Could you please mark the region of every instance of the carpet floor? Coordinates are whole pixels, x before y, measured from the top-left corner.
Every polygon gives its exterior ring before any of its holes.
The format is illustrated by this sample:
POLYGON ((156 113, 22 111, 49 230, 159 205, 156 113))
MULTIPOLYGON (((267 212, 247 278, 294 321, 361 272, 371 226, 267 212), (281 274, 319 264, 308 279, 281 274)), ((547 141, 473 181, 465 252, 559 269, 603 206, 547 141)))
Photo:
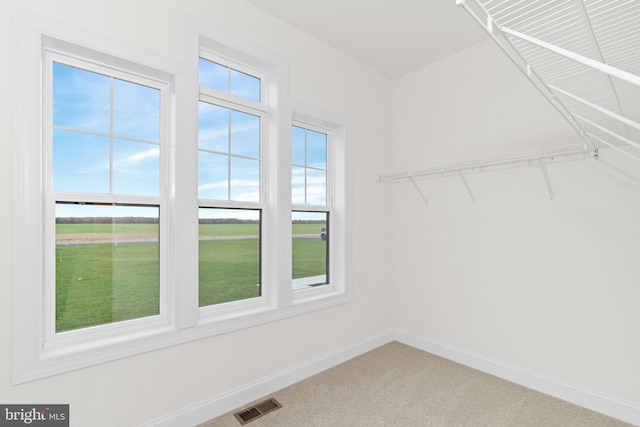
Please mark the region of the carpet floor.
MULTIPOLYGON (((547 427, 621 427, 630 425, 620 421, 447 360, 397 342, 393 342, 267 396, 275 398, 283 407, 247 423, 248 427, 320 427, 357 426, 386 427, 391 426, 414 427, 480 426, 547 427)), ((241 425, 233 415, 234 411, 202 424, 200 427, 236 427, 241 425)), ((256 402, 249 402, 242 410, 256 402)))

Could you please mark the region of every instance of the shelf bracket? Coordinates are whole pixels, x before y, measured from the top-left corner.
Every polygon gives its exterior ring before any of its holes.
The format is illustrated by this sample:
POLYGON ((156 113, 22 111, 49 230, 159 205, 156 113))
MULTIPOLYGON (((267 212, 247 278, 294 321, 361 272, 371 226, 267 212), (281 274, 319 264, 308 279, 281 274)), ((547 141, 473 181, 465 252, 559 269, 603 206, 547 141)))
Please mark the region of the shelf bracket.
POLYGON ((428 207, 428 199, 418 185, 413 177, 414 176, 409 176, 409 179, 417 191, 424 202, 425 203, 425 207, 428 207))
POLYGON ((545 160, 541 158, 539 162, 546 184, 550 199, 553 200, 553 196, 554 196, 548 172, 545 160))
POLYGON ((469 195, 473 203, 475 204, 476 200, 476 199, 470 187, 466 178, 460 169, 459 171, 458 169, 458 174, 466 188, 469 195))

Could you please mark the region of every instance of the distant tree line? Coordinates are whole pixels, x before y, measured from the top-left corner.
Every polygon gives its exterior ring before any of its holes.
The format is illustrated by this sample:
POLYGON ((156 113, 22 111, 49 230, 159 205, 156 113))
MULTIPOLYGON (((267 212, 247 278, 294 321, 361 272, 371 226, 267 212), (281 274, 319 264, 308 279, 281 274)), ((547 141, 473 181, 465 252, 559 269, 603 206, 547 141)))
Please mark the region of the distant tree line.
POLYGON ((56 217, 56 224, 110 224, 114 223, 123 224, 155 224, 159 223, 159 218, 149 217, 56 217))
POLYGON ((291 221, 295 224, 325 224, 326 222, 326 220, 293 220, 291 221))
POLYGON ((228 218, 200 218, 199 221, 200 224, 258 224, 259 220, 248 219, 228 218))

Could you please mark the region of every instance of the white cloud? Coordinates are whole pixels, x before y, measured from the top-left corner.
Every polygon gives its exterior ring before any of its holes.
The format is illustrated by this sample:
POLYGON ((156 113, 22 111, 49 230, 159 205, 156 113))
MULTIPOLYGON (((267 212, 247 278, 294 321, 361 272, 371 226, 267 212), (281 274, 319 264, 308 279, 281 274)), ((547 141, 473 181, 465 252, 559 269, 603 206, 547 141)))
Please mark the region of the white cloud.
MULTIPOLYGON (((231 185, 232 189, 245 188, 252 188, 259 187, 259 181, 253 180, 231 180, 231 185)), ((222 188, 226 188, 228 185, 228 181, 221 181, 210 183, 206 183, 198 186, 198 190, 202 190, 222 188)))
POLYGON ((144 151, 135 153, 128 156, 118 161, 114 165, 114 169, 121 170, 119 171, 136 168, 138 164, 146 160, 150 159, 159 158, 160 154, 160 147, 154 147, 144 151))

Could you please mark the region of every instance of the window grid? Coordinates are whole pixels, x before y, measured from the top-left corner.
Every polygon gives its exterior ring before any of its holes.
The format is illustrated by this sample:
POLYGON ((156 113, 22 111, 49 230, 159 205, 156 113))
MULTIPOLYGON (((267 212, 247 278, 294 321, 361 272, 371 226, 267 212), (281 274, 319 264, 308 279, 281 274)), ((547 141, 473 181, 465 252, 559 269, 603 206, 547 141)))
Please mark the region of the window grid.
MULTIPOLYGON (((200 94, 199 105, 205 104, 218 108, 223 108, 227 110, 225 151, 221 150, 211 149, 204 147, 199 143, 198 148, 198 153, 207 153, 225 157, 227 170, 226 179, 226 198, 204 197, 199 196, 200 204, 215 207, 217 201, 240 202, 253 202, 259 205, 263 199, 262 192, 262 185, 259 185, 259 197, 255 200, 234 199, 232 195, 232 159, 242 159, 252 161, 257 163, 258 175, 260 183, 263 181, 262 176, 263 163, 261 158, 262 148, 264 137, 264 128, 263 123, 266 119, 266 111, 257 111, 251 107, 243 107, 236 105, 230 106, 229 104, 210 95, 200 94), (234 123, 233 116, 234 111, 244 115, 256 117, 259 123, 258 126, 257 156, 245 155, 237 153, 232 146, 233 140, 233 127, 234 123)), ((203 184, 199 182, 199 187, 203 184)))
MULTIPOLYGON (((44 267, 47 285, 45 289, 45 348, 52 348, 61 343, 93 333, 111 333, 113 324, 128 320, 132 323, 125 329, 149 326, 149 313, 156 322, 165 323, 167 314, 166 261, 167 252, 164 243, 158 242, 157 262, 158 266, 157 297, 157 308, 114 317, 93 324, 92 328, 85 330, 92 325, 63 327, 58 316, 58 294, 59 290, 57 264, 64 262, 56 259, 58 234, 56 222, 58 207, 73 206, 98 207, 106 218, 110 209, 131 208, 135 210, 155 208, 158 216, 158 239, 166 234, 167 226, 165 221, 166 211, 164 184, 168 160, 163 153, 162 140, 166 138, 166 119, 169 113, 165 95, 168 83, 116 68, 103 66, 93 61, 78 59, 52 49, 45 49, 43 56, 48 71, 45 75, 44 87, 49 107, 45 110, 44 133, 46 142, 46 186, 45 225, 47 245, 44 267), (53 105, 54 99, 54 70, 56 66, 71 69, 75 72, 95 74, 107 78, 109 85, 108 129, 104 132, 94 130, 89 127, 81 127, 56 123, 53 105), (90 138, 97 137, 108 140, 108 191, 90 191, 71 188, 55 189, 54 173, 56 169, 54 152, 56 132, 68 132, 72 141, 84 135, 90 138), (114 87, 116 81, 157 91, 157 140, 116 133, 114 125, 116 103, 114 87), (158 160, 155 189, 152 193, 136 191, 114 193, 114 145, 116 141, 139 144, 156 147, 158 160)), ((85 277, 77 277, 79 283, 85 277)), ((117 221, 113 217, 113 228, 117 221)), ((117 238, 113 233, 111 239, 117 238)))
MULTIPOLYGON (((330 170, 331 166, 331 158, 333 151, 333 139, 330 130, 307 123, 294 121, 292 125, 292 135, 296 134, 296 130, 302 131, 303 135, 303 162, 297 162, 292 157, 292 171, 297 168, 301 168, 304 172, 303 193, 303 199, 302 203, 292 194, 292 204, 296 210, 315 210, 312 206, 321 207, 320 210, 326 210, 331 206, 332 194, 331 190, 333 181, 330 170), (324 152, 323 159, 324 167, 315 166, 309 161, 310 155, 308 136, 310 132, 315 135, 322 135, 324 138, 324 152), (309 196, 311 180, 309 178, 309 171, 314 171, 322 173, 324 177, 323 185, 324 195, 322 202, 318 203, 309 196)), ((295 179, 292 173, 292 192, 295 192, 295 179)), ((294 143, 295 136, 292 136, 292 150, 295 150, 294 143)))
MULTIPOLYGON (((335 202, 337 215, 331 216, 338 263, 331 259, 334 283, 329 286, 291 293, 288 239, 291 233, 290 210, 327 212, 328 206, 290 206, 290 166, 287 154, 275 155, 288 148, 288 142, 281 139, 291 124, 281 113, 289 110, 287 59, 250 46, 197 20, 190 19, 186 28, 188 64, 87 32, 70 31, 66 26, 34 16, 23 16, 24 25, 16 26, 21 54, 16 59, 24 74, 17 76, 16 82, 25 102, 16 102, 18 129, 15 150, 21 173, 14 184, 15 270, 13 285, 17 317, 14 326, 14 383, 19 383, 186 342, 350 301, 349 263, 341 261, 348 254, 347 217, 342 212, 348 205, 343 188, 344 174, 346 122, 343 118, 306 108, 297 117, 310 115, 314 124, 317 117, 338 135, 340 147, 336 161, 339 181, 335 202), (51 325, 55 325, 55 290, 51 284, 55 279, 55 204, 159 208, 160 264, 160 315, 55 334, 51 325), (93 132, 56 122, 56 130, 109 139, 109 158, 113 157, 115 140, 145 144, 160 149, 160 180, 158 193, 151 196, 132 191, 121 193, 111 177, 106 191, 54 191, 52 176, 53 107, 50 102, 52 57, 72 66, 111 76, 110 89, 118 79, 160 89, 161 109, 160 113, 161 133, 158 144, 144 137, 121 134, 111 123, 116 115, 110 110, 110 129, 93 132), (260 251, 261 275, 265 277, 265 298, 241 301, 206 311, 198 308, 197 243, 198 206, 225 209, 258 210, 260 214, 260 251), (198 113, 195 101, 215 100, 215 104, 260 116, 261 161, 260 169, 261 184, 258 201, 198 199, 197 132, 192 119, 198 113), (259 101, 198 85, 197 69, 192 63, 204 53, 212 58, 221 55, 249 75, 261 77, 259 101), (267 137, 273 140, 272 152, 266 157, 267 137)), ((332 178, 327 179, 328 193, 332 193, 332 178)), ((334 199, 328 194, 327 205, 334 205, 334 199)), ((111 159, 107 168, 115 169, 111 159)))
MULTIPOLYGON (((262 271, 264 242, 262 236, 265 183, 263 177, 265 173, 262 158, 266 136, 265 124, 268 118, 268 107, 262 103, 262 79, 237 69, 203 57, 202 51, 199 63, 199 83, 198 124, 198 192, 200 215, 206 215, 215 212, 238 217, 230 220, 242 235, 241 228, 250 226, 242 218, 251 217, 257 211, 257 218, 250 223, 257 224, 257 255, 242 269, 248 272, 247 277, 239 275, 231 282, 211 276, 211 259, 204 256, 217 258, 218 269, 229 269, 236 261, 224 258, 223 253, 229 251, 223 246, 242 245, 244 253, 254 251, 253 237, 236 237, 232 231, 230 239, 242 239, 236 242, 220 242, 216 253, 206 247, 213 244, 200 234, 199 241, 199 306, 206 314, 226 304, 263 297, 262 271), (216 158, 224 160, 226 170, 224 180, 219 176, 210 175, 208 179, 217 178, 211 185, 215 186, 226 185, 225 193, 206 193, 204 189, 207 185, 205 174, 210 172, 204 169, 204 162, 214 162, 216 158), (233 93, 232 75, 235 72, 259 81, 258 93, 253 96, 245 97, 233 93), (214 81, 203 82, 202 63, 211 64, 226 70, 226 85, 219 85, 214 81), (220 125, 215 114, 219 114, 224 124, 220 130, 225 142, 205 141, 204 135, 207 131, 215 134, 215 127, 220 125), (225 288, 230 296, 215 297, 215 288, 225 288), (258 269, 256 278, 251 279, 254 267, 258 269), (238 175, 244 166, 252 169, 238 175)), ((201 219, 200 233, 203 226, 201 219)))

